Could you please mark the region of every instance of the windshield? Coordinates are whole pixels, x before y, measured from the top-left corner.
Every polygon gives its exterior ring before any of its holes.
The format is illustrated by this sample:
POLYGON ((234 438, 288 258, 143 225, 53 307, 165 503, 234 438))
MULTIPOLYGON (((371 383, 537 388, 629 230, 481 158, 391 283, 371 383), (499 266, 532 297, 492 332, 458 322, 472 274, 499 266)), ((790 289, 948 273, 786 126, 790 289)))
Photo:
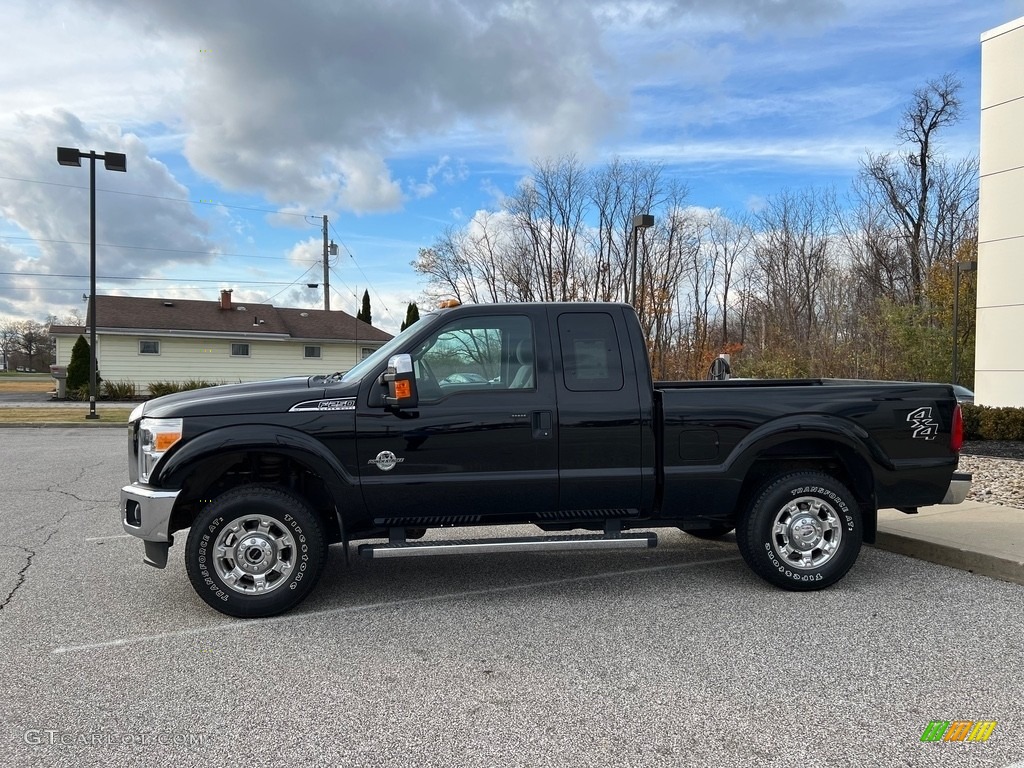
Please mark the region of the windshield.
POLYGON ((391 355, 402 346, 414 330, 418 331, 433 323, 437 316, 435 313, 429 313, 422 316, 420 320, 407 328, 344 374, 342 378, 343 382, 351 382, 359 379, 369 371, 386 362, 391 355))

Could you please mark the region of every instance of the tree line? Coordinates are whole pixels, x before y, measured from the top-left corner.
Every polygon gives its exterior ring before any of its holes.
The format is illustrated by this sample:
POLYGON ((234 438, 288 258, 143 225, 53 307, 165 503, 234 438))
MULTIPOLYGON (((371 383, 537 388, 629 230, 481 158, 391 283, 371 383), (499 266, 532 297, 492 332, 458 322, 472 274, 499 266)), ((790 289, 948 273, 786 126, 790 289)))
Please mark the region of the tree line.
POLYGON ((601 167, 587 168, 573 155, 534 162, 530 176, 494 211, 478 213, 466 227, 448 227, 412 264, 427 280, 429 298, 455 298, 463 302, 626 301, 636 309, 645 333, 656 378, 703 378, 712 360, 722 351, 732 355, 734 375, 764 377, 815 376, 950 381, 955 280, 960 277, 958 322, 961 383, 973 384, 975 271, 958 272, 956 264, 977 259, 977 157, 951 158, 941 152, 942 131, 962 119, 959 80, 949 74, 916 90, 898 122, 897 145, 890 152, 866 155, 850 188, 842 194, 833 189, 782 190, 757 210, 734 214, 693 204, 685 185, 656 163, 615 159, 601 167), (636 230, 632 223, 638 214, 654 214, 654 227, 636 230))

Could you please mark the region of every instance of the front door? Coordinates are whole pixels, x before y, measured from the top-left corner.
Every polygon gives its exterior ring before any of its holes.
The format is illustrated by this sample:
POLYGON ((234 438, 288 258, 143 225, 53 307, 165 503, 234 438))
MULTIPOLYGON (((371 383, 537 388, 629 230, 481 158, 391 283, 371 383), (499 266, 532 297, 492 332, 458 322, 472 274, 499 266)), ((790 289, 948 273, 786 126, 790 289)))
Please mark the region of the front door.
POLYGON ((369 405, 363 396, 357 411, 357 450, 364 501, 378 525, 407 526, 493 522, 534 512, 552 512, 558 508, 557 430, 550 356, 546 351, 538 358, 538 341, 547 337, 528 315, 496 314, 454 319, 431 334, 412 353, 420 406, 397 412, 369 405))

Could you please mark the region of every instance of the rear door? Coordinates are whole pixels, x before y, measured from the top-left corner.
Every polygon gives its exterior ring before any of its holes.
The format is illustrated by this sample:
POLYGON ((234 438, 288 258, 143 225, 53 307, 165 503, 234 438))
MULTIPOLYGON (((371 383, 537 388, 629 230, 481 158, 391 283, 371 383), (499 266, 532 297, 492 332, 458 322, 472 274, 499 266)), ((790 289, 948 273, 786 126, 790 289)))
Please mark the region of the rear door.
POLYGON ((396 412, 370 405, 364 396, 357 408, 357 449, 364 500, 374 519, 385 525, 491 522, 555 510, 558 504, 557 429, 554 419, 554 391, 545 315, 518 314, 505 307, 502 312, 457 316, 417 343, 412 353, 419 397, 418 408, 396 412))
POLYGON ((644 478, 643 428, 639 389, 628 332, 621 308, 609 307, 586 311, 558 311, 553 319, 552 342, 557 349, 555 378, 558 401, 559 449, 559 514, 564 518, 619 517, 638 515, 642 505, 644 478))

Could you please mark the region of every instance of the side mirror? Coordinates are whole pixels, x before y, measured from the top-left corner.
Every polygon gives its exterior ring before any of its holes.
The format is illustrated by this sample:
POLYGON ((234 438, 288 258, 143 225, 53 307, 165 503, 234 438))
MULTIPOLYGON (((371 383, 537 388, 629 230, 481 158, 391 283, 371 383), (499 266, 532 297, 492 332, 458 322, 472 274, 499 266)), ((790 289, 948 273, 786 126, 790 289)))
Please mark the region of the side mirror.
POLYGON ((393 355, 389 360, 387 370, 382 374, 380 384, 388 388, 388 395, 384 396, 384 401, 387 406, 399 409, 404 408, 414 408, 418 406, 418 394, 411 356, 407 354, 393 355))

